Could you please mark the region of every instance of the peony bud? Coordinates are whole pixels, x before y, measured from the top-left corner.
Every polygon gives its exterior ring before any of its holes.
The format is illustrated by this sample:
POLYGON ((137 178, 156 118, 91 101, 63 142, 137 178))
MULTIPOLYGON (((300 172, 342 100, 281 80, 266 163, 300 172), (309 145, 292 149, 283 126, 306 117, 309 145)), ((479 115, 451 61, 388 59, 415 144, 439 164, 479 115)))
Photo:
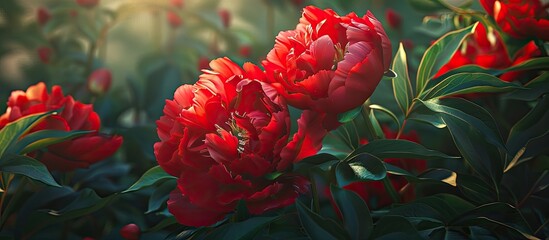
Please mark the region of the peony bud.
POLYGON ((251 53, 251 46, 247 45, 244 45, 239 48, 239 52, 240 56, 247 58, 250 57, 251 53))
POLYGON ((396 29, 400 29, 402 20, 400 14, 395 11, 394 10, 389 8, 386 12, 386 18, 388 23, 391 28, 396 29))
POLYGON ((168 12, 167 13, 167 18, 168 22, 172 28, 178 28, 182 23, 182 21, 180 17, 176 12, 170 11, 168 12))
POLYGON ((47 47, 43 46, 45 47, 40 47, 37 49, 37 53, 39 58, 44 64, 48 64, 50 61, 52 53, 53 52, 51 48, 47 47))
POLYGON ((92 8, 96 6, 97 4, 98 6, 99 0, 76 0, 76 3, 81 6, 84 7, 88 8, 92 8))
POLYGON ((110 88, 111 83, 112 81, 112 77, 111 73, 108 69, 102 68, 94 71, 89 77, 87 82, 87 86, 90 92, 95 95, 101 95, 107 92, 110 88))
POLYGON ((37 9, 37 20, 40 25, 43 26, 50 20, 51 16, 48 10, 44 8, 41 7, 37 9))
POLYGON ((127 240, 137 240, 140 238, 141 232, 139 226, 136 226, 138 225, 131 223, 133 224, 128 224, 121 228, 119 232, 122 237, 127 240))
POLYGON ((183 8, 183 0, 170 0, 170 4, 175 7, 179 8, 183 8))
POLYGON ((231 16, 229 11, 225 9, 222 9, 218 11, 219 16, 224 27, 227 28, 230 26, 231 16))

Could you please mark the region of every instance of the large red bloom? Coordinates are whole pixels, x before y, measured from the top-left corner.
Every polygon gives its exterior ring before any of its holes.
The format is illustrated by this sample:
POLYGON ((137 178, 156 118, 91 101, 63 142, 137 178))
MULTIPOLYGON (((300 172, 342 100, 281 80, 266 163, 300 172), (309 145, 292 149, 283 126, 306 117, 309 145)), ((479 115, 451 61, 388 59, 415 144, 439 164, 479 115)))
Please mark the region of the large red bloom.
MULTIPOLYGON (((498 32, 491 28, 486 29, 485 25, 479 24, 472 35, 468 38, 461 47, 452 57, 449 62, 442 67, 437 74, 436 77, 440 76, 449 71, 462 66, 472 64, 478 65, 485 68, 496 69, 504 69, 521 63, 532 58, 540 55, 540 52, 533 41, 530 42, 516 53, 512 60, 507 51, 505 45, 498 32)), ((500 76, 500 79, 509 82, 513 81, 520 75, 521 71, 510 71, 500 76)))
POLYGON ((389 69, 391 58, 391 44, 379 21, 369 12, 362 18, 353 13, 343 16, 339 16, 330 9, 322 10, 312 6, 307 6, 304 10, 302 17, 295 30, 280 32, 276 39, 274 47, 268 54, 267 59, 262 62, 267 74, 267 80, 287 99, 289 104, 301 109, 311 109, 318 112, 327 113, 326 127, 330 130, 338 127, 337 114, 351 110, 361 105, 373 92, 385 72, 389 69))
POLYGON ((480 0, 481 4, 485 8, 486 12, 494 18, 497 24, 501 27, 503 31, 516 38, 538 38, 546 41, 549 40, 549 14, 547 10, 549 4, 543 5, 540 0, 480 0))
POLYGON ((183 225, 200 226, 210 225, 221 220, 236 207, 239 201, 244 201, 250 213, 257 214, 292 204, 297 196, 307 190, 307 181, 302 177, 285 173, 293 163, 318 151, 323 137, 327 131, 319 131, 321 122, 315 118, 320 116, 306 110, 298 122, 300 130, 288 144, 290 125, 289 113, 284 99, 270 86, 257 80, 264 80, 265 74, 255 65, 247 63, 242 68, 227 58, 221 58, 210 62, 211 70, 205 70, 195 85, 183 85, 176 90, 173 101, 167 99, 164 114, 157 123, 160 141, 154 145, 155 154, 159 164, 167 173, 178 177, 178 188, 171 193, 168 203, 169 210, 183 225))
POLYGON ((0 117, 0 130, 7 124, 20 118, 31 114, 40 113, 52 110, 63 109, 57 115, 53 115, 48 117, 30 131, 32 132, 43 130, 61 130, 65 131, 84 130, 90 130, 94 132, 70 140, 49 146, 46 151, 38 151, 30 154, 45 164, 50 170, 69 171, 79 168, 86 168, 90 165, 111 156, 118 149, 122 143, 122 137, 118 136, 107 136, 99 134, 100 122, 99 116, 93 110, 92 106, 75 101, 71 96, 64 96, 60 86, 53 86, 51 94, 49 94, 45 84, 41 82, 28 88, 26 92, 20 91, 13 91, 7 102, 8 107, 5 113, 0 117))
MULTIPOLYGON (((353 191, 363 198, 370 208, 376 209, 379 208, 384 207, 392 203, 393 201, 389 194, 381 181, 374 181, 370 182, 356 182, 343 187, 346 189, 353 191)), ((408 184, 407 180, 403 176, 387 175, 394 188, 398 191, 401 198, 400 200, 406 202, 413 200, 415 198, 415 194, 413 186, 408 184)), ((426 164, 424 160, 408 159, 386 159, 383 161, 408 171, 418 173, 424 171, 426 168, 426 164)), ((415 142, 419 142, 417 133, 412 131, 407 134, 401 135, 400 139, 408 140, 415 142)), ((396 132, 392 131, 388 127, 383 127, 386 138, 391 139, 396 138, 396 132)), ((368 141, 362 141, 361 144, 366 144, 368 141)))

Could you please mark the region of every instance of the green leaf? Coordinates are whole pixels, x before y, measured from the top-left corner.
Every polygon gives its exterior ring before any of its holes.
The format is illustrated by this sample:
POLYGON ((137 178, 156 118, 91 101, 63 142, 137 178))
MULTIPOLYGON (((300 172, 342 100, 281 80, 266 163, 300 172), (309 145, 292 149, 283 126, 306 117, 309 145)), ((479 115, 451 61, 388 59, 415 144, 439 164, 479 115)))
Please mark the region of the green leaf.
POLYGON ((549 72, 544 72, 539 76, 530 81, 524 86, 527 89, 519 89, 508 94, 504 96, 509 99, 514 99, 524 101, 533 101, 535 100, 544 94, 549 93, 549 72))
POLYGON ((467 201, 457 196, 449 194, 443 193, 418 199, 412 202, 393 209, 388 213, 391 215, 398 215, 406 217, 410 217, 431 218, 442 222, 448 224, 455 218, 475 208, 475 206, 467 201))
POLYGON ((337 207, 343 216, 345 227, 350 234, 352 239, 368 239, 372 231, 373 227, 373 222, 367 205, 362 199, 362 198, 355 193, 351 191, 347 190, 331 185, 330 190, 337 207))
POLYGON ((336 223, 332 220, 321 216, 314 212, 302 203, 300 201, 296 201, 296 206, 299 218, 303 227, 309 236, 313 239, 332 239, 336 240, 345 239, 350 239, 347 233, 336 223))
POLYGON ((348 158, 350 158, 363 153, 368 153, 382 159, 387 158, 408 158, 428 160, 453 159, 459 158, 458 157, 450 156, 435 150, 431 150, 426 148, 422 145, 417 143, 406 140, 396 139, 379 139, 370 142, 367 144, 360 147, 351 153, 348 158))
POLYGON ((505 82, 494 76, 483 73, 458 73, 442 80, 440 83, 422 93, 419 98, 423 100, 461 94, 488 92, 502 92, 521 88, 521 86, 515 83, 509 82, 505 82))
POLYGON ((412 224, 402 216, 392 216, 388 215, 382 217, 376 222, 374 230, 372 234, 372 239, 423 239, 418 233, 412 224))
POLYGON ((34 159, 27 156, 11 154, 7 154, 2 157, 2 161, 0 163, 0 172, 11 173, 22 175, 30 178, 34 180, 39 181, 47 185, 57 187, 61 187, 54 179, 44 164, 34 159))
POLYGON ((365 153, 361 153, 346 161, 342 161, 336 165, 336 178, 339 186, 345 186, 350 184, 350 183, 362 181, 376 181, 385 178, 386 174, 386 169, 384 164, 382 160, 372 155, 365 153))
MULTIPOLYGON (((534 156, 538 153, 546 149, 546 144, 542 144, 540 149, 531 148, 533 141, 549 134, 549 125, 548 127, 549 119, 549 96, 545 94, 539 101, 533 109, 514 125, 511 129, 508 137, 507 146, 508 147, 510 156, 514 156, 524 147, 525 151, 520 158, 526 158, 534 156)), ((512 166, 508 166, 512 163, 507 164, 506 170, 518 163, 516 161, 512 166)))
POLYGON ((450 225, 461 226, 479 226, 490 230, 498 235, 509 236, 515 236, 515 238, 526 239, 536 239, 526 232, 531 232, 526 221, 518 210, 514 207, 506 203, 496 202, 489 203, 479 206, 458 216, 449 223, 450 225))
POLYGON ((44 118, 55 113, 55 111, 50 111, 50 112, 35 114, 26 116, 19 119, 13 122, 7 124, 4 128, 0 129, 0 158, 2 158, 6 151, 13 153, 17 153, 12 151, 8 151, 17 141, 21 136, 30 130, 44 118))
POLYGON ((58 210, 51 210, 35 212, 32 216, 32 223, 26 226, 25 227, 25 231, 29 232, 38 230, 49 225, 51 225, 62 222, 66 222, 73 219, 79 218, 97 211, 108 205, 120 195, 115 194, 102 198, 97 195, 94 190, 87 188, 78 192, 78 196, 62 209, 58 210))
POLYGON ((14 147, 14 151, 18 153, 23 154, 38 150, 54 144, 69 140, 73 138, 81 136, 95 131, 71 131, 47 130, 42 130, 29 134, 16 143, 14 147))
POLYGON ((360 106, 356 108, 346 112, 338 114, 338 121, 341 123, 345 123, 350 122, 354 119, 360 114, 362 110, 362 106, 360 106))
POLYGON ((416 93, 421 95, 427 83, 440 68, 449 61, 466 37, 473 33, 478 23, 476 23, 468 27, 447 33, 439 39, 428 48, 423 56, 419 66, 416 82, 416 93))
POLYGON ((209 239, 215 240, 218 239, 254 239, 254 235, 258 233, 262 229, 274 221, 278 220, 278 217, 254 217, 241 222, 225 224, 221 226, 216 228, 213 232, 209 233, 204 239, 208 240, 209 239))
POLYGON ((166 181, 158 186, 154 191, 149 199, 148 206, 148 210, 144 213, 146 214, 159 210, 162 205, 167 201, 169 197, 169 193, 175 189, 177 184, 175 180, 171 181, 166 181))
POLYGON ((419 101, 426 107, 433 112, 439 113, 443 116, 450 116, 459 120, 465 123, 481 133, 488 142, 502 149, 506 149, 495 121, 488 111, 481 107, 467 100, 459 98, 446 98, 444 99, 433 99, 425 101, 419 101))
POLYGON ((397 117, 393 112, 388 109, 376 104, 371 104, 373 105, 369 105, 369 108, 373 110, 378 110, 385 113, 390 116, 397 125, 397 128, 400 129, 400 123, 397 117))
POLYGON ((298 162, 293 165, 294 167, 293 172, 295 172, 300 173, 304 175, 308 175, 309 172, 316 168, 321 168, 319 169, 327 170, 333 165, 338 162, 340 162, 338 158, 330 154, 326 153, 320 153, 315 155, 305 158, 298 162))
POLYGON ((549 63, 549 57, 541 57, 537 58, 533 58, 520 63, 520 64, 515 65, 508 68, 502 69, 494 69, 486 68, 476 65, 471 64, 462 66, 451 70, 438 77, 445 78, 449 76, 454 74, 466 72, 473 73, 484 73, 496 76, 500 75, 504 73, 512 71, 535 70, 546 70, 549 63))
POLYGON ((154 226, 150 228, 144 230, 144 232, 156 232, 160 231, 169 226, 175 225, 178 224, 178 223, 175 217, 173 216, 165 218, 164 219, 154 226))
POLYGON ((402 43, 400 43, 399 48, 394 58, 392 66, 393 71, 398 75, 392 80, 393 91, 395 99, 400 108, 404 114, 406 114, 413 97, 412 88, 408 72, 408 68, 407 64, 406 53, 402 43))
POLYGON ((127 193, 136 191, 149 186, 153 185, 158 182, 164 180, 172 179, 176 179, 177 178, 168 174, 159 166, 155 166, 150 169, 142 175, 140 179, 127 189, 122 192, 123 193, 127 193))
POLYGON ((481 179, 473 175, 461 173, 457 177, 456 182, 459 189, 464 196, 468 199, 476 203, 482 204, 492 202, 496 200, 496 195, 497 193, 493 187, 487 184, 481 179))

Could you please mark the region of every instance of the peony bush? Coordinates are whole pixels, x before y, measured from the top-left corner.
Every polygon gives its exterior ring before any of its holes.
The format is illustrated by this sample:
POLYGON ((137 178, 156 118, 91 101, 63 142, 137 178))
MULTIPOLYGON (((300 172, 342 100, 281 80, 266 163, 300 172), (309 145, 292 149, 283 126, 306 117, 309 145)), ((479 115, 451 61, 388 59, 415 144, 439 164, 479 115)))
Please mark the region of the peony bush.
POLYGON ((217 1, 105 1, 63 0, 56 3, 39 3, 31 10, 13 0, 0 4, 3 19, 0 30, 8 34, 0 41, 1 75, 0 100, 6 103, 0 116, 0 236, 5 239, 431 239, 544 239, 549 236, 548 155, 549 64, 547 30, 548 5, 539 0, 517 1, 374 1, 357 2, 345 1, 233 1, 230 6, 217 1), (28 66, 4 64, 16 59, 18 51, 33 59, 28 66), (136 17, 151 23, 152 28, 147 28, 136 17), (22 12, 35 14, 31 22, 22 12), (140 31, 132 37, 129 29, 140 31), (139 46, 145 36, 148 44, 139 46))

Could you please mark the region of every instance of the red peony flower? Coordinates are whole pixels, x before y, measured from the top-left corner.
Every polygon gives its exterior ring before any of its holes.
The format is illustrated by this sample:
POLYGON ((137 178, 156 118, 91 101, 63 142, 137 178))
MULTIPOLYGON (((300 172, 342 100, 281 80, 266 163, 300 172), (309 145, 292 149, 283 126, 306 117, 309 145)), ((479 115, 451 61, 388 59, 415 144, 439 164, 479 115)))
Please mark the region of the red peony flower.
POLYGON ((38 56, 42 63, 47 64, 50 62, 51 56, 53 51, 51 48, 47 47, 40 47, 36 50, 38 55, 38 56))
POLYGON ((133 224, 128 224, 122 227, 119 232, 122 237, 127 240, 137 240, 140 238, 141 232, 141 231, 138 225, 131 223, 133 224))
POLYGON ((167 100, 163 116, 157 121, 159 141, 153 146, 158 163, 167 173, 178 177, 178 188, 171 193, 168 203, 169 210, 181 224, 192 226, 204 226, 216 223, 233 211, 239 201, 243 200, 251 214, 260 214, 269 210, 284 207, 293 203, 298 194, 308 191, 308 181, 303 177, 285 173, 293 163, 318 151, 326 131, 318 130, 320 126, 316 114, 306 110, 298 122, 298 132, 289 144, 290 121, 289 113, 284 100, 268 85, 256 80, 263 80, 266 75, 256 66, 247 62, 242 68, 225 57, 210 62, 211 70, 205 70, 196 84, 179 86, 174 95, 174 100, 167 100), (271 178, 266 176, 275 173, 281 173, 278 177, 271 178))
POLYGON ((168 21, 168 22, 172 28, 177 28, 182 24, 182 20, 179 15, 175 12, 171 11, 168 11, 166 16, 168 21))
POLYGON ((101 0, 76 0, 76 3, 81 6, 83 7, 92 8, 99 4, 99 1, 101 0))
POLYGON ((100 126, 100 120, 98 115, 93 110, 92 106, 75 101, 71 96, 64 96, 60 86, 53 86, 51 94, 49 94, 44 83, 39 83, 28 88, 26 92, 20 91, 13 91, 7 102, 8 107, 5 113, 0 117, 0 130, 7 124, 27 115, 44 112, 52 110, 61 109, 60 113, 48 117, 30 131, 32 132, 49 129, 66 131, 81 130, 88 130, 93 132, 73 139, 68 141, 48 146, 47 151, 37 151, 30 154, 46 165, 50 170, 69 171, 79 168, 86 168, 90 165, 112 155, 120 146, 123 139, 119 136, 105 136, 98 133, 100 126))
POLYGON ((394 29, 400 29, 401 27, 402 19, 399 13, 390 8, 386 10, 386 19, 390 27, 394 29))
POLYGON ((322 10, 312 6, 307 6, 304 10, 302 17, 295 30, 281 32, 277 37, 274 47, 262 63, 267 74, 267 80, 287 99, 289 104, 301 109, 311 109, 318 112, 327 113, 325 127, 329 130, 336 128, 339 124, 337 120, 337 114, 349 111, 360 106, 373 92, 385 72, 389 69, 391 58, 391 44, 379 21, 369 12, 362 18, 353 13, 343 16, 338 16, 332 9, 322 10))
POLYGON ((502 30, 513 37, 522 39, 527 38, 538 38, 548 42, 549 38, 549 14, 547 10, 549 4, 543 5, 540 0, 480 0, 480 2, 485 9, 487 13, 493 17, 502 30))
MULTIPOLYGON (((537 56, 541 54, 533 42, 528 43, 525 47, 518 51, 512 61, 509 55, 503 41, 497 31, 491 28, 486 29, 485 25, 479 24, 472 36, 471 35, 452 57, 448 63, 443 66, 435 76, 436 77, 440 76, 449 71, 462 66, 471 64, 475 64, 485 68, 498 69, 503 69, 513 66, 537 56)), ((502 74, 499 79, 509 82, 515 80, 518 76, 520 72, 515 71, 502 74)))
POLYGON ((222 9, 218 11, 218 14, 221 20, 222 24, 224 28, 228 28, 230 25, 231 20, 231 16, 230 12, 226 9, 222 9))
POLYGON ((112 80, 112 76, 110 71, 108 69, 102 68, 96 70, 92 72, 87 81, 87 86, 89 91, 93 94, 97 95, 101 95, 107 92, 110 88, 112 80))
POLYGON ((44 26, 51 18, 51 16, 49 12, 46 8, 41 7, 37 9, 37 22, 42 26, 44 26))
MULTIPOLYGON (((358 194, 367 203, 370 208, 376 209, 390 205, 393 201, 388 192, 387 193, 383 184, 381 181, 373 181, 371 182, 356 182, 343 187, 348 190, 350 190, 358 194)), ((407 203, 415 198, 413 186, 408 184, 405 178, 401 176, 388 175, 392 185, 398 191, 402 201, 407 203)), ((406 159, 385 159, 384 161, 398 167, 411 172, 423 172, 426 168, 426 164, 424 160, 406 159)), ((416 132, 412 131, 407 134, 401 135, 400 139, 408 140, 414 142, 419 142, 419 140, 416 132)), ((396 138, 396 132, 391 131, 388 127, 382 127, 386 138, 391 139, 396 138)), ((367 144, 367 140, 362 140, 360 144, 367 144)))

